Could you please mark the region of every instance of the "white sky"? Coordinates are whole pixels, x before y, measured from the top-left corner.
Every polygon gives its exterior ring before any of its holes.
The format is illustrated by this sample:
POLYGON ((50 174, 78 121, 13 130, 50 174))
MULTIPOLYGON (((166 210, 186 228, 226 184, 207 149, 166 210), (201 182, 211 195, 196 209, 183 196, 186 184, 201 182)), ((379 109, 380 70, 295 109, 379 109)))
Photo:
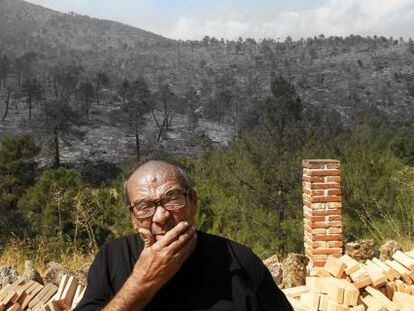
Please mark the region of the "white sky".
POLYGON ((401 36, 414 38, 414 0, 261 0, 28 0, 30 2, 64 12, 72 11, 81 14, 118 21, 144 29, 174 39, 201 39, 206 35, 231 39, 251 37, 258 39, 271 37, 284 39, 288 35, 295 39, 323 34, 327 36, 332 35, 347 35, 352 34, 393 36, 397 38, 401 36))

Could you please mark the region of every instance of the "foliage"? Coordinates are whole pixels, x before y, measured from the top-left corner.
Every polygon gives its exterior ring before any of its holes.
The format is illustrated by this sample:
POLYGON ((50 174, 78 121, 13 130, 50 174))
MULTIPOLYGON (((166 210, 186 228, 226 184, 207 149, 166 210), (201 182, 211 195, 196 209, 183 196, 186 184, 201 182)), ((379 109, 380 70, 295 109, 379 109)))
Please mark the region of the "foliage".
POLYGON ((396 203, 392 208, 388 208, 382 204, 378 204, 378 215, 374 218, 368 210, 363 209, 360 214, 363 221, 371 236, 375 238, 382 243, 388 240, 393 239, 399 241, 402 245, 404 249, 411 250, 414 246, 414 167, 405 167, 395 172, 390 180, 392 186, 397 187, 396 203))
POLYGON ((5 138, 2 142, 0 148, 0 233, 2 237, 9 236, 11 232, 15 232, 20 222, 20 218, 16 212, 17 203, 19 199, 34 182, 37 165, 34 158, 40 150, 35 145, 34 139, 30 136, 19 136, 14 138, 5 138))
POLYGON ((68 237, 73 241, 75 234, 75 227, 72 221, 73 217, 73 208, 76 196, 82 187, 80 175, 78 173, 63 168, 59 168, 45 171, 33 187, 29 188, 24 196, 19 200, 18 207, 19 211, 25 222, 25 236, 38 236, 42 235, 50 237, 55 236, 62 238, 68 237))
POLYGON ((25 222, 24 236, 33 238, 41 236, 47 238, 55 237, 63 243, 71 241, 77 245, 88 245, 96 247, 109 239, 130 232, 129 217, 127 210, 124 206, 122 194, 122 182, 116 181, 113 185, 105 186, 93 191, 86 188, 79 173, 63 168, 46 170, 39 179, 18 202, 18 210, 25 222))

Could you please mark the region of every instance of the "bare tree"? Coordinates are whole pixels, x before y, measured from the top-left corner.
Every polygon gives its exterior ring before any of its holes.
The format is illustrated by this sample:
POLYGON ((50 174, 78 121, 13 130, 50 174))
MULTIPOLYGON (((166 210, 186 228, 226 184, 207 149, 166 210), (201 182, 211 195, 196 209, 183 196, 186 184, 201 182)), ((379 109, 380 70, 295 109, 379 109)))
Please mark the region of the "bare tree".
POLYGON ((61 98, 59 99, 53 99, 45 100, 42 104, 42 113, 39 120, 42 124, 50 137, 49 143, 53 146, 54 154, 54 167, 60 167, 60 140, 66 141, 67 138, 73 137, 80 138, 83 134, 72 125, 79 125, 79 116, 69 105, 65 98, 61 98))
POLYGON ((162 109, 162 123, 158 120, 153 110, 151 111, 153 118, 155 122, 159 128, 159 132, 157 136, 157 141, 159 141, 164 130, 168 130, 170 126, 176 112, 177 108, 177 97, 166 82, 160 86, 160 88, 156 95, 161 109, 162 109))
POLYGON ((7 55, 3 55, 3 56, 0 60, 0 89, 1 87, 1 81, 3 84, 3 88, 6 88, 7 78, 11 71, 11 66, 9 58, 8 59, 7 55))
POLYGON ((139 135, 140 133, 139 128, 144 119, 143 120, 144 115, 153 109, 153 103, 150 91, 144 78, 141 77, 131 83, 124 83, 125 88, 128 84, 128 86, 125 90, 125 94, 126 100, 122 110, 128 115, 128 128, 134 130, 135 139, 135 143, 137 159, 141 158, 140 157, 140 142, 139 135))
POLYGON ((109 78, 105 72, 101 71, 96 74, 95 81, 96 100, 97 104, 101 103, 100 102, 100 96, 101 96, 100 92, 102 87, 109 85, 109 78))
POLYGON ((93 86, 90 82, 85 82, 80 85, 79 93, 80 91, 81 100, 81 104, 82 110, 85 114, 86 115, 86 119, 89 120, 89 113, 92 106, 93 101, 95 94, 95 90, 93 86))
POLYGON ((26 100, 28 105, 29 117, 29 121, 32 117, 32 105, 35 99, 36 100, 40 100, 41 98, 42 91, 42 87, 40 83, 35 79, 34 78, 25 81, 22 86, 22 90, 26 97, 26 100))

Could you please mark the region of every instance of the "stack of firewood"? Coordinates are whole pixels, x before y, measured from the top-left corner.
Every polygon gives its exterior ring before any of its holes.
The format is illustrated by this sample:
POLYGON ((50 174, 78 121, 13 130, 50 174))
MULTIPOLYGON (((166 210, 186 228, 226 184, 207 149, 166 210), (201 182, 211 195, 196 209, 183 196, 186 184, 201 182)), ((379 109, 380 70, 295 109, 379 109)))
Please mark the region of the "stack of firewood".
POLYGON ((397 251, 390 260, 383 262, 376 258, 362 263, 358 262, 347 255, 339 257, 329 256, 325 266, 321 268, 314 268, 306 279, 306 285, 282 290, 286 295, 296 310, 333 311, 356 310, 391 310, 414 311, 414 252, 405 252, 397 251))
POLYGON ((22 278, 20 278, 12 284, 8 284, 0 290, 0 311, 42 310, 53 311, 72 310, 79 302, 83 296, 85 289, 74 276, 64 275, 60 282, 59 287, 51 283, 47 284, 45 286, 32 280, 26 281, 22 278))

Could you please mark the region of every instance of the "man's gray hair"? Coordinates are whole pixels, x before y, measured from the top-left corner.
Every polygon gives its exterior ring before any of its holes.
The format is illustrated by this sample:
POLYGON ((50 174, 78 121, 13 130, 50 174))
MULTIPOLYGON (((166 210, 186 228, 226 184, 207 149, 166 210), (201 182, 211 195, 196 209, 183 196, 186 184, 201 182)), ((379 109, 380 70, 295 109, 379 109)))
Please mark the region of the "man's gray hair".
POLYGON ((194 189, 193 184, 189 176, 185 170, 181 167, 179 163, 170 159, 147 158, 141 161, 134 168, 128 175, 126 179, 123 184, 124 196, 124 203, 127 208, 131 207, 130 206, 130 200, 127 189, 128 181, 132 174, 142 166, 150 162, 162 162, 174 166, 180 174, 179 173, 182 184, 189 190, 190 199, 193 199, 194 195, 194 189))

